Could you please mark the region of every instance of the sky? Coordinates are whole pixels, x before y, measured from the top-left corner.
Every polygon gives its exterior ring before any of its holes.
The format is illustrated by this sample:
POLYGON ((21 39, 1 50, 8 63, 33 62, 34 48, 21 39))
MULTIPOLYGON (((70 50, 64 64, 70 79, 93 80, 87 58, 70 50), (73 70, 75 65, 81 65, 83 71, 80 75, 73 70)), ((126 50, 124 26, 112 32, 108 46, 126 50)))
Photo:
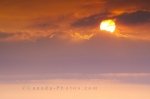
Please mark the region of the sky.
POLYGON ((150 67, 150 52, 149 54, 150 48, 150 6, 149 8, 150 0, 77 0, 10 0, 1 0, 0 3, 0 65, 0 71, 1 79, 5 78, 14 77, 18 77, 18 75, 25 77, 29 75, 39 75, 64 74, 90 74, 113 73, 149 73, 150 67), (116 29, 114 33, 110 33, 102 31, 98 28, 101 22, 101 20, 112 19, 116 24, 116 29))
POLYGON ((86 99, 96 99, 100 98, 105 99, 150 99, 150 55, 150 0, 0 0, 0 97, 4 99, 26 99, 30 98, 43 99, 47 99, 51 98, 56 99, 75 99, 79 98, 86 99), (114 32, 104 31, 100 30, 100 25, 103 20, 111 20, 115 22, 116 28, 114 32), (83 88, 86 86, 96 86, 101 90, 74 90, 70 89, 66 90, 55 89, 57 85, 65 87, 68 86, 74 87, 75 86, 83 88), (34 88, 46 87, 44 86, 54 88, 54 90, 42 89, 38 90, 34 90, 34 88))
POLYGON ((125 99, 139 99, 143 98, 145 99, 149 99, 150 95, 149 93, 150 89, 150 86, 143 85, 127 84, 119 83, 114 81, 110 81, 92 80, 62 80, 51 80, 47 82, 32 82, 25 84, 27 83, 11 84, 12 85, 2 84, 0 86, 1 87, 0 92, 1 98, 8 99, 12 98, 14 99, 18 99, 22 98, 23 99, 31 98, 42 99, 40 98, 47 99, 51 98, 58 99, 75 99, 79 98, 86 99, 93 99, 91 98, 98 99, 100 98, 105 99, 114 99, 118 98, 125 99), (95 87, 96 85, 96 90, 94 89, 88 89, 89 87, 93 88, 93 86, 95 87), (67 90, 66 87, 69 87, 67 90), (72 89, 75 88, 77 89, 72 89))

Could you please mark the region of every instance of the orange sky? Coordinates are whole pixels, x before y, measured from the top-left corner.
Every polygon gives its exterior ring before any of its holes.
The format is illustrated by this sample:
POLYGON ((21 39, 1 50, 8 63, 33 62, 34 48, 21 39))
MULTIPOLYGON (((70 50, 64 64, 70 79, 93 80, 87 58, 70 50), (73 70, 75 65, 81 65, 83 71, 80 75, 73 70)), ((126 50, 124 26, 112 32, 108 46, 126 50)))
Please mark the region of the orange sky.
POLYGON ((0 27, 1 35, 0 41, 23 41, 25 40, 30 41, 43 38, 50 38, 56 36, 56 37, 60 37, 61 33, 57 33, 59 32, 63 32, 64 33, 61 38, 70 39, 73 37, 69 35, 73 35, 75 33, 80 33, 78 34, 82 36, 82 34, 90 35, 94 33, 99 32, 96 34, 103 34, 99 30, 98 26, 101 21, 101 20, 110 18, 116 20, 116 23, 118 28, 118 32, 122 35, 127 35, 127 38, 131 39, 144 40, 149 41, 149 14, 150 16, 149 7, 149 1, 144 2, 141 0, 134 0, 130 1, 130 0, 123 1, 113 0, 115 1, 109 0, 82 0, 78 1, 74 0, 64 0, 66 1, 58 0, 60 1, 55 0, 51 1, 47 0, 29 0, 31 1, 23 0, 2 0, 0 4, 0 22, 1 20, 0 27), (142 36, 141 38, 141 33, 139 33, 139 31, 144 31, 142 32, 142 36), (138 20, 138 16, 140 17, 138 20))

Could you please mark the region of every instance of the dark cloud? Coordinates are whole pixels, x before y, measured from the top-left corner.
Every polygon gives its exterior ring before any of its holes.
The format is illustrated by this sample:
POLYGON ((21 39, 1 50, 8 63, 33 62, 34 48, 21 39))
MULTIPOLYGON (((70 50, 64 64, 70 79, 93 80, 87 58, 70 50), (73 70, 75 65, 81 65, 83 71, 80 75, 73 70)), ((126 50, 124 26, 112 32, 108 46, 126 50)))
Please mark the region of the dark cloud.
POLYGON ((33 24, 29 27, 33 28, 40 29, 54 29, 60 27, 58 25, 51 21, 47 20, 47 21, 33 22, 33 24))
POLYGON ((107 18, 108 14, 109 13, 100 13, 98 14, 97 14, 87 17, 77 20, 73 23, 72 22, 71 26, 79 28, 80 27, 91 27, 99 25, 100 21, 101 21, 106 18, 107 18))
POLYGON ((92 0, 94 1, 83 3, 85 4, 81 7, 86 10, 87 13, 89 11, 90 13, 97 12, 106 12, 104 11, 113 12, 121 13, 125 12, 129 12, 141 10, 150 10, 149 3, 150 5, 150 0, 92 0))
POLYGON ((0 39, 2 39, 10 37, 14 35, 14 34, 2 32, 0 32, 0 39))
POLYGON ((150 22, 150 12, 148 11, 135 11, 137 12, 129 13, 124 13, 116 17, 116 19, 120 22, 124 24, 129 24, 133 25, 138 24, 146 23, 150 22))
POLYGON ((78 20, 77 20, 73 23, 70 25, 77 28, 87 27, 91 27, 98 26, 101 21, 105 19, 116 19, 119 23, 126 24, 132 24, 134 25, 144 23, 148 23, 150 20, 150 12, 148 11, 135 11, 137 12, 128 13, 124 13, 116 16, 112 16, 110 17, 108 16, 112 14, 108 13, 101 13, 93 15, 88 17, 82 18, 78 20))
POLYGON ((133 10, 135 10, 143 9, 147 10, 145 9, 150 10, 149 3, 150 5, 150 0, 106 0, 105 3, 105 7, 108 11, 110 9, 111 10, 115 10, 113 9, 119 10, 123 10, 123 9, 128 11, 133 10))

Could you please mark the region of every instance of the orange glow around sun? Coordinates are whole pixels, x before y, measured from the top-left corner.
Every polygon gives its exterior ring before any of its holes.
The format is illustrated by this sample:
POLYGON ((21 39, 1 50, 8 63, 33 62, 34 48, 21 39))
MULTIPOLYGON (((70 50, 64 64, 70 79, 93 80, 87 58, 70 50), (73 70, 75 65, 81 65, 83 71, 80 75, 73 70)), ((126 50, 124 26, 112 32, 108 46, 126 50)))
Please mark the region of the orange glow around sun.
POLYGON ((103 20, 100 24, 100 30, 105 31, 112 33, 115 31, 116 27, 115 22, 113 20, 109 19, 110 20, 103 20))

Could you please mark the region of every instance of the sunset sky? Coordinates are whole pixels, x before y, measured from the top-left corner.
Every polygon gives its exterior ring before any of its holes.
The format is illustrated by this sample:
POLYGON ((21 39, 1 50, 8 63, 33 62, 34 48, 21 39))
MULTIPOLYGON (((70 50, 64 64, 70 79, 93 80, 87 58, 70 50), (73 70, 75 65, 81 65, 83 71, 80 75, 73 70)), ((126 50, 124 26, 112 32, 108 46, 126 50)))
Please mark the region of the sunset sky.
POLYGON ((150 99, 150 24, 150 0, 0 0, 0 98, 3 99, 75 99, 150 99), (79 90, 75 91, 70 89, 68 91, 64 90, 63 91, 54 89, 54 90, 43 89, 39 90, 32 90, 36 87, 40 87, 42 86, 54 87, 59 86, 76 86, 80 87, 87 86, 96 86, 100 88, 100 90, 91 91, 85 90, 79 90), (23 90, 24 86, 27 90, 23 90))
POLYGON ((113 73, 149 73, 150 69, 150 6, 149 8, 150 0, 1 0, 0 3, 0 71, 1 79, 9 77, 15 77, 19 75, 21 77, 25 77, 31 75, 40 75, 40 77, 44 77, 44 75, 59 74, 90 74, 113 73), (110 19, 114 21, 116 25, 116 29, 114 33, 110 33, 100 30, 99 26, 102 20, 107 20, 105 19, 110 19))

